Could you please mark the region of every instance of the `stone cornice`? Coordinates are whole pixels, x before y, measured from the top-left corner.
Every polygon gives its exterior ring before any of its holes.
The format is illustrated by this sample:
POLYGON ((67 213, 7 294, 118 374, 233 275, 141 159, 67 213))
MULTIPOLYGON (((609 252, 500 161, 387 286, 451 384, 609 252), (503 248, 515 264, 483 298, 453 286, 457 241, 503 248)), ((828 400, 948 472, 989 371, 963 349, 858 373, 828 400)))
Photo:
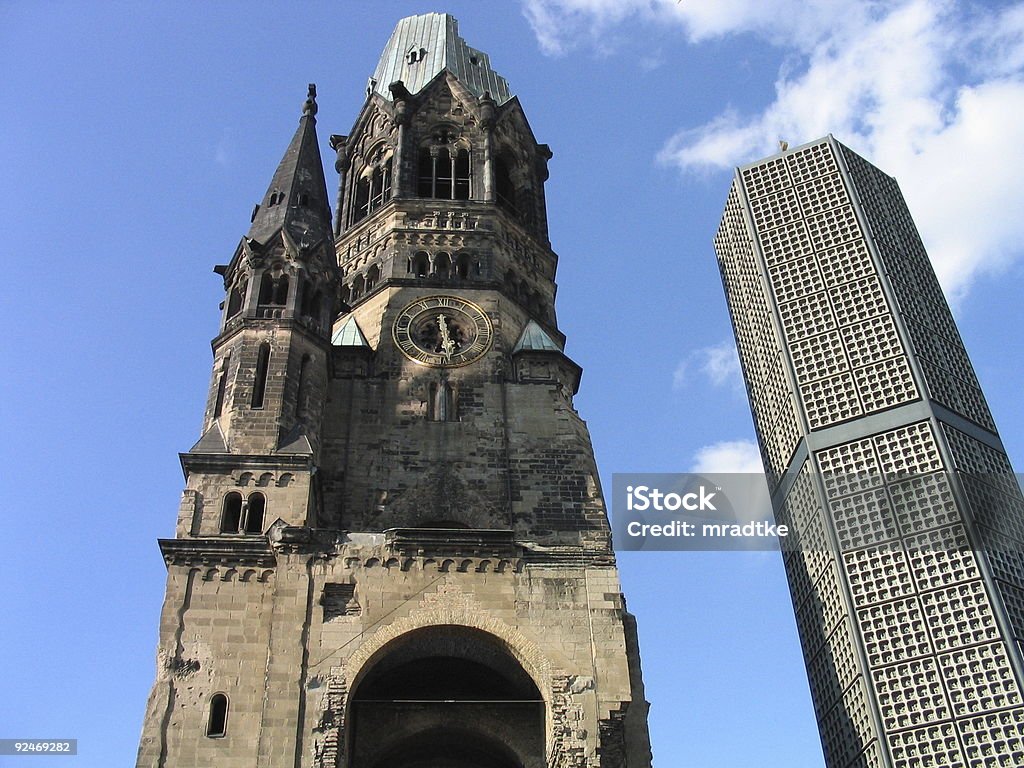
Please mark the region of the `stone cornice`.
POLYGON ((237 535, 229 537, 209 537, 189 539, 160 539, 158 542, 166 565, 251 565, 270 568, 276 564, 275 554, 266 537, 237 535))

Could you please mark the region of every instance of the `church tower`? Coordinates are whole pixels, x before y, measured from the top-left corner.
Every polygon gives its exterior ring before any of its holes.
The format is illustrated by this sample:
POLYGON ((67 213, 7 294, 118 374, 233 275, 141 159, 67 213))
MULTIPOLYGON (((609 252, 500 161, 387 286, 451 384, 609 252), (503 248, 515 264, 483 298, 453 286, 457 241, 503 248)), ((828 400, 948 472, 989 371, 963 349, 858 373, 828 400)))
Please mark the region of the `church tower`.
POLYGON ((169 575, 160 626, 157 677, 149 700, 138 758, 140 768, 228 765, 267 768, 649 768, 651 759, 635 622, 624 606, 590 435, 573 405, 582 369, 566 355, 554 308, 556 260, 548 239, 544 186, 551 151, 536 141, 519 101, 485 54, 466 45, 451 15, 427 14, 400 20, 367 87, 366 99, 349 136, 331 136, 339 179, 333 225, 316 132, 316 89, 311 85, 296 132, 230 263, 218 267, 226 294, 201 439, 181 458, 186 480, 174 538, 159 541, 169 575))

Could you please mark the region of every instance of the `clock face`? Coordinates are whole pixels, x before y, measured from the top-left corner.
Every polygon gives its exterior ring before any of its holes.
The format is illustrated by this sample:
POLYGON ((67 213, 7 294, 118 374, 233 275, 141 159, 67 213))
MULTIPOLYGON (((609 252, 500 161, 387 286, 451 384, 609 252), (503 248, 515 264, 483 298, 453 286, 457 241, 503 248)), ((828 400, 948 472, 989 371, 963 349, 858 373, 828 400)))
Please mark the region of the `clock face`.
POLYGON ((419 298, 405 307, 400 313, 393 326, 393 339, 404 355, 415 362, 432 367, 457 367, 467 365, 481 358, 492 347, 493 327, 488 315, 476 304, 454 296, 436 295, 419 298))

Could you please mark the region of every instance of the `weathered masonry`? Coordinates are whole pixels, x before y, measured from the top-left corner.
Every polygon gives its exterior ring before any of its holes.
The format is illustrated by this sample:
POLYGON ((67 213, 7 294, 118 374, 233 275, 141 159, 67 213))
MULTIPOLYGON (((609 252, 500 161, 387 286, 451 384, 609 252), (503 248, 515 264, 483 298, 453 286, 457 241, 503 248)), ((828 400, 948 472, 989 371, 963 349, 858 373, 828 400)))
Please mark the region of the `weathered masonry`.
POLYGON ((364 768, 647 768, 650 754, 635 624, 625 609, 589 434, 573 405, 582 369, 565 355, 554 309, 556 257, 549 244, 544 188, 551 151, 535 140, 520 103, 483 53, 466 45, 450 15, 428 14, 400 20, 371 79, 364 105, 349 135, 330 137, 340 178, 333 217, 315 129, 316 93, 312 85, 295 135, 230 262, 216 268, 226 291, 201 439, 181 459, 186 479, 174 538, 159 541, 169 576, 160 627, 157 676, 148 705, 138 760, 139 767, 364 768))

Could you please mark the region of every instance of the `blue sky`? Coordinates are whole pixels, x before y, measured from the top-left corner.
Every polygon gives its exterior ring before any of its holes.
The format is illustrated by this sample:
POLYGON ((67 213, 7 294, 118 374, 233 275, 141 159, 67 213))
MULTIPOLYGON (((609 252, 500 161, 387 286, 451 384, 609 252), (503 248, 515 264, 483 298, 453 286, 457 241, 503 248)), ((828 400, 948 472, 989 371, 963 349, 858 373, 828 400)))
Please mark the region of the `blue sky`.
MULTIPOLYGON (((4 554, 1 560, 0 737, 78 737, 81 754, 57 765, 108 766, 132 764, 150 686, 165 573, 155 540, 172 534, 182 480, 176 455, 197 440, 222 295, 212 265, 228 261, 296 126, 308 81, 319 85, 318 127, 325 157, 329 133, 348 133, 362 102, 363 88, 398 17, 426 11, 451 11, 470 45, 486 50, 521 100, 537 136, 555 151, 547 188, 552 243, 560 258, 557 307, 569 354, 586 369, 577 407, 589 423, 606 488, 613 472, 750 468, 752 422, 735 367, 729 322, 711 243, 734 166, 773 151, 779 138, 798 144, 830 132, 898 178, 955 309, 963 336, 1015 467, 1024 469, 1024 414, 1020 408, 1024 258, 1024 3, 702 0, 530 0, 521 2, 243 4, 8 2, 0 6, 0 208, 5 216, 2 435, 4 554)), ((655 757, 659 766, 821 766, 822 758, 781 563, 772 553, 624 553, 619 559, 627 598, 638 618, 655 757)))

